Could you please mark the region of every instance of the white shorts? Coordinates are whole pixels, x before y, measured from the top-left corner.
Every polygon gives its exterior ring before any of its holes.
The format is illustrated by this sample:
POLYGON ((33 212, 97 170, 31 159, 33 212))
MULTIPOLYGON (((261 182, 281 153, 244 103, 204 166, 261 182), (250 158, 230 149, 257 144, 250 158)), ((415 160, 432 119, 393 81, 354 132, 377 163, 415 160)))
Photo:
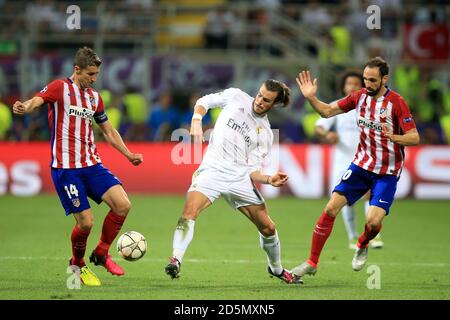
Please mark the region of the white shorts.
POLYGON ((223 196, 230 206, 236 209, 243 206, 254 205, 258 205, 264 203, 265 201, 257 188, 252 182, 249 175, 246 175, 239 179, 234 179, 230 180, 230 176, 214 169, 202 167, 193 173, 191 186, 187 192, 198 191, 205 195, 212 203, 221 196, 223 196))

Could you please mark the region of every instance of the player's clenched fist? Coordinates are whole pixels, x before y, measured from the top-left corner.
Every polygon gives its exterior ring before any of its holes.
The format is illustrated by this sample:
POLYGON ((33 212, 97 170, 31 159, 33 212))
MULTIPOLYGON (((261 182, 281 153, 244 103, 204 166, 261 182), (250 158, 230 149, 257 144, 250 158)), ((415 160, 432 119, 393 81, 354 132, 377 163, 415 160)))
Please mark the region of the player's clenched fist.
POLYGON ((13 106, 13 113, 19 115, 24 115, 25 113, 25 107, 23 103, 19 101, 16 101, 13 106))
POLYGON ((143 155, 141 154, 131 154, 128 159, 132 164, 136 166, 140 165, 143 161, 143 155))

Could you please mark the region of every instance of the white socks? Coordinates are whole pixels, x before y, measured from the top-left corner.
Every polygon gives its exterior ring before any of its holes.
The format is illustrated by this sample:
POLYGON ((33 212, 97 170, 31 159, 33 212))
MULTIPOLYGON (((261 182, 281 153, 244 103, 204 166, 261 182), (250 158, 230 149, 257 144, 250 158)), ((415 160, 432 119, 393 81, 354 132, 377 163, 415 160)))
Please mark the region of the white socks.
POLYGON ((177 225, 176 229, 174 233, 173 244, 173 256, 181 263, 186 250, 193 238, 194 230, 195 220, 189 220, 182 218, 180 218, 177 225))
POLYGON ((266 252, 267 256, 268 263, 273 273, 277 275, 281 274, 283 272, 283 268, 281 264, 280 255, 280 243, 277 230, 273 236, 266 237, 259 233, 260 243, 261 248, 266 252))
POLYGON ((356 232, 355 219, 355 210, 353 206, 349 206, 347 205, 342 208, 342 215, 347 233, 349 240, 351 240, 357 238, 358 236, 356 232))

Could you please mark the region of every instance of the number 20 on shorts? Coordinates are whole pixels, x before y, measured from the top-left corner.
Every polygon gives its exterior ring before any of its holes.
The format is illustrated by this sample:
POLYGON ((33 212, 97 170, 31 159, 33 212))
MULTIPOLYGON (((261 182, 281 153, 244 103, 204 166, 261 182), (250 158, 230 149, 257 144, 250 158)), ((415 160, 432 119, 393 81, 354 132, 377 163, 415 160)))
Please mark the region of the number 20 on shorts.
POLYGON ((352 172, 351 168, 350 170, 349 168, 344 174, 342 177, 342 180, 346 180, 351 176, 352 172))

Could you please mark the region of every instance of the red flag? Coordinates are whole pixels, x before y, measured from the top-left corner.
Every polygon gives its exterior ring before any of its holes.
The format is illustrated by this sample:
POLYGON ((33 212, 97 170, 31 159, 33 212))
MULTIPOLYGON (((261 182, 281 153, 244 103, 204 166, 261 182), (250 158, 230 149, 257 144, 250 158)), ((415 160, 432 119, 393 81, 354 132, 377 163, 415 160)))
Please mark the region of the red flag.
POLYGON ((449 60, 449 42, 450 36, 449 29, 447 24, 409 24, 405 26, 404 48, 408 57, 413 59, 422 61, 437 60, 449 60))

